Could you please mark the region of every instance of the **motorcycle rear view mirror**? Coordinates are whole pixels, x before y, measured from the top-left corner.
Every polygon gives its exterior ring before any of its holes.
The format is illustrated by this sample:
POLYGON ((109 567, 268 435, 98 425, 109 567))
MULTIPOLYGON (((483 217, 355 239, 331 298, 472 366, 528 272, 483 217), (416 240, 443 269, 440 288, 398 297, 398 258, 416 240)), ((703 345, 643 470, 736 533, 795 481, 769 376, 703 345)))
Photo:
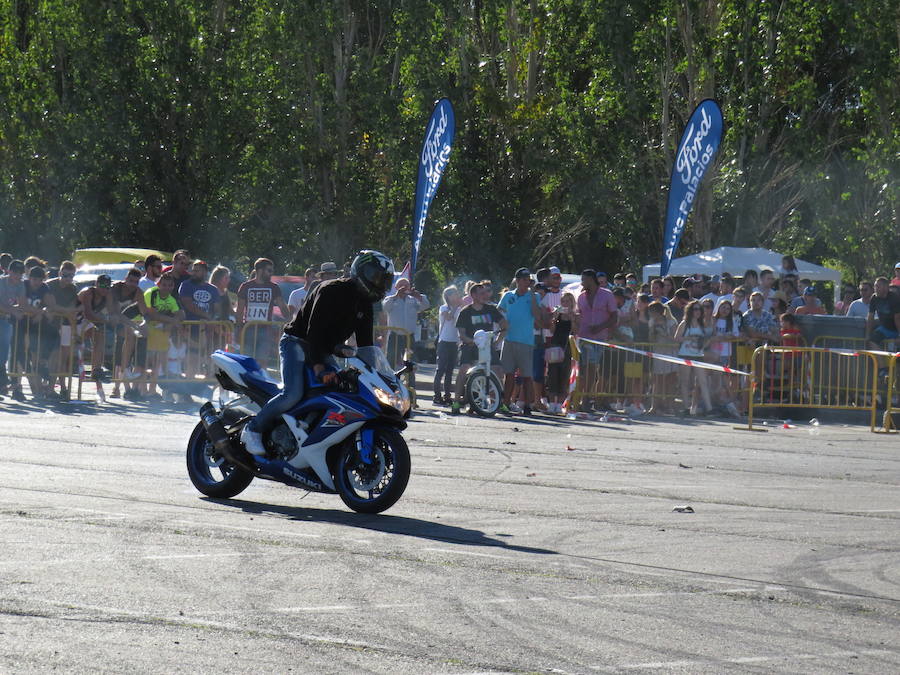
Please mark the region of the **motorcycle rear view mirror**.
POLYGON ((404 366, 399 370, 395 371, 395 377, 400 377, 408 372, 414 372, 416 367, 416 363, 409 361, 404 361, 404 366))

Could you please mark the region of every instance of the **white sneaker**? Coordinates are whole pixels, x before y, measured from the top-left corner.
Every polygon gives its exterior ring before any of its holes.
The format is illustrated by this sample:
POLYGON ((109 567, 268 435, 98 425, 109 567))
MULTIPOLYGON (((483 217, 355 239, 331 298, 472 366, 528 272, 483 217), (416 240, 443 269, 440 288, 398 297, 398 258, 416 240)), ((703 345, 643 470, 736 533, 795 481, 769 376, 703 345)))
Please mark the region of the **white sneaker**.
POLYGON ((261 433, 251 430, 248 423, 242 430, 240 438, 241 442, 245 445, 246 450, 252 455, 261 456, 265 455, 265 449, 263 445, 261 433))
POLYGON ((511 402, 508 407, 509 407, 510 412, 515 413, 513 414, 518 414, 522 413, 523 409, 521 406, 516 403, 511 402))
POLYGON ((624 412, 627 416, 632 417, 636 417, 644 414, 644 410, 637 405, 633 404, 627 406, 624 412))

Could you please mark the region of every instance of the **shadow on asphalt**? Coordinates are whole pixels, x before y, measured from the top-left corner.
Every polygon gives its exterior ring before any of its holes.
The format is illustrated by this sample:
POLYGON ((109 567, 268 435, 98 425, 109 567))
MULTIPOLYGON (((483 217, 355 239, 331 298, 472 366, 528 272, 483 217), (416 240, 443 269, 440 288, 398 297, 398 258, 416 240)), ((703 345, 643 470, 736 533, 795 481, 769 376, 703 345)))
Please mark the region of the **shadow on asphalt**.
POLYGON ((546 555, 557 555, 558 551, 512 544, 487 536, 483 531, 403 516, 358 514, 341 510, 308 508, 266 504, 247 500, 202 498, 205 501, 241 509, 244 513, 257 514, 277 514, 296 521, 329 523, 390 534, 410 536, 444 543, 497 548, 524 553, 546 555))

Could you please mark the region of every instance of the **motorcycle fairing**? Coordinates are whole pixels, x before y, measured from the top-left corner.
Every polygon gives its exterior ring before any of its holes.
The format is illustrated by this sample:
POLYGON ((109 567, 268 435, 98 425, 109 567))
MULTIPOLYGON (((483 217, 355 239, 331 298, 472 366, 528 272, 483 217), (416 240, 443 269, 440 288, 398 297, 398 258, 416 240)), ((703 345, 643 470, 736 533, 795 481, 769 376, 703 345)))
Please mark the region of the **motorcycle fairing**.
POLYGON ((336 491, 323 484, 317 475, 303 468, 298 468, 282 460, 268 460, 262 457, 254 457, 256 462, 262 474, 288 485, 317 492, 332 493, 336 491))

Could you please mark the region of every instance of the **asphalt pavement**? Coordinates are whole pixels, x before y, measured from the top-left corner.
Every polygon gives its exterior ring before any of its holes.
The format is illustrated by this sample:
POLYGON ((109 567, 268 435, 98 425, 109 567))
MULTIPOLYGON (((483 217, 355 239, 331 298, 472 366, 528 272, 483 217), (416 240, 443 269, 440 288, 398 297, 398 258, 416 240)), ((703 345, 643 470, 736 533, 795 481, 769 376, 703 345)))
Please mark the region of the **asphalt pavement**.
POLYGON ((207 500, 195 491, 185 472, 184 447, 197 418, 186 406, 87 403, 43 408, 5 401, 0 411, 0 672, 469 673, 712 672, 881 673, 900 672, 900 490, 900 435, 874 435, 861 426, 770 424, 767 432, 740 431, 719 421, 641 420, 600 423, 547 417, 482 419, 449 416, 425 402, 405 433, 413 454, 413 474, 405 497, 380 517, 353 514, 339 500, 257 480, 235 500, 207 500))

